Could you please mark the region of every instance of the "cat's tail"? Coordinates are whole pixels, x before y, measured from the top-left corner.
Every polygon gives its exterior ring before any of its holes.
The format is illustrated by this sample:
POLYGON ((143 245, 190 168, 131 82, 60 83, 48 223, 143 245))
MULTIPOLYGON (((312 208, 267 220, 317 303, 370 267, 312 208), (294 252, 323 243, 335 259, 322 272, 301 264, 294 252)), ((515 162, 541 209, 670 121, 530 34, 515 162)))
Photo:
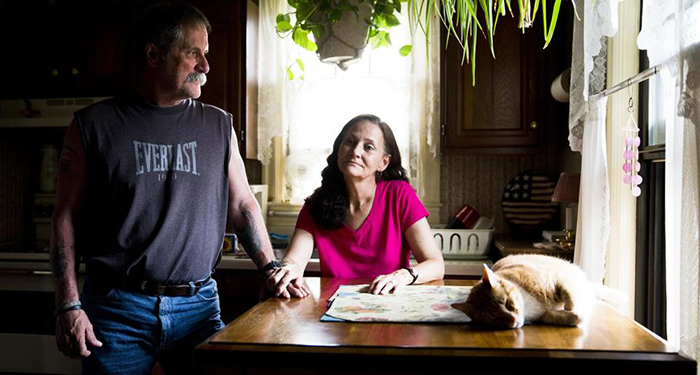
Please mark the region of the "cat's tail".
POLYGON ((599 299, 607 302, 613 304, 618 304, 627 302, 628 298, 627 294, 621 290, 608 287, 602 284, 592 283, 592 287, 595 297, 599 299))

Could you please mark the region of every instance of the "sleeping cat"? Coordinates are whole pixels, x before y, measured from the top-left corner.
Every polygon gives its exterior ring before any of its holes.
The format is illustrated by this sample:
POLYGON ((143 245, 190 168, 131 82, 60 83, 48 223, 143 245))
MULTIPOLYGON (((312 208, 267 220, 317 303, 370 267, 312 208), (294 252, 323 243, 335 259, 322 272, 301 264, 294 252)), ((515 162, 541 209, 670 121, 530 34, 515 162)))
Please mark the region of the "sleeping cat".
POLYGON ((454 306, 465 312, 473 322, 493 328, 507 329, 520 327, 526 322, 542 322, 556 325, 575 326, 587 318, 594 303, 596 286, 588 281, 583 271, 576 265, 555 257, 528 254, 507 256, 496 263, 491 271, 485 264, 483 268, 483 276, 480 282, 473 287, 465 305, 454 306))

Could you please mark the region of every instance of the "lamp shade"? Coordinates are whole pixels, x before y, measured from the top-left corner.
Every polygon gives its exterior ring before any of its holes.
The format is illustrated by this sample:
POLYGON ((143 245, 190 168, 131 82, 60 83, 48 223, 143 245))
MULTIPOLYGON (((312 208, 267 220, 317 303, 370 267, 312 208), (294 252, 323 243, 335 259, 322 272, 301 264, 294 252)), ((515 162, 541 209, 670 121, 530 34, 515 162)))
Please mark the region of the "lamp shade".
POLYGON ((580 174, 576 173, 562 172, 557 183, 551 200, 554 202, 569 203, 578 203, 580 179, 580 174))

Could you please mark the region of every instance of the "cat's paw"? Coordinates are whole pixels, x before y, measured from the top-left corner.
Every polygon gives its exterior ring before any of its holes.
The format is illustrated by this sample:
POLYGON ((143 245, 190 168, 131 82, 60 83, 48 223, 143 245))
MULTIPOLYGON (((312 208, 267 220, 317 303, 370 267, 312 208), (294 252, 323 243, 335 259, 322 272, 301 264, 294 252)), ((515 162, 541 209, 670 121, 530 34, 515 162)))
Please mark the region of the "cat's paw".
POLYGON ((562 325, 575 326, 579 325, 582 321, 582 318, 577 314, 572 312, 568 312, 570 313, 563 315, 564 318, 561 323, 562 325))
POLYGON ((561 310, 557 310, 555 311, 549 311, 542 316, 540 320, 543 322, 556 325, 569 326, 576 326, 582 322, 582 317, 578 314, 571 311, 561 310))

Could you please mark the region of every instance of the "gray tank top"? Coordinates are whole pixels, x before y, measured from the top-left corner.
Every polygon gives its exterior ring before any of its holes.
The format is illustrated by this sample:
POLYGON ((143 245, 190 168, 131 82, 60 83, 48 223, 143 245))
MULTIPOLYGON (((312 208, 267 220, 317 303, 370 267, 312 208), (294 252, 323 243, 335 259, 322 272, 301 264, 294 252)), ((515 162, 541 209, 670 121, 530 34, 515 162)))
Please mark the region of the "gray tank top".
POLYGON ((138 98, 135 92, 95 104, 75 113, 86 151, 87 183, 85 199, 76 232, 77 248, 87 265, 88 273, 117 278, 147 279, 168 284, 179 284, 206 278, 215 266, 218 259, 226 224, 228 196, 228 167, 233 116, 218 108, 189 99, 174 107, 156 107, 138 98))

